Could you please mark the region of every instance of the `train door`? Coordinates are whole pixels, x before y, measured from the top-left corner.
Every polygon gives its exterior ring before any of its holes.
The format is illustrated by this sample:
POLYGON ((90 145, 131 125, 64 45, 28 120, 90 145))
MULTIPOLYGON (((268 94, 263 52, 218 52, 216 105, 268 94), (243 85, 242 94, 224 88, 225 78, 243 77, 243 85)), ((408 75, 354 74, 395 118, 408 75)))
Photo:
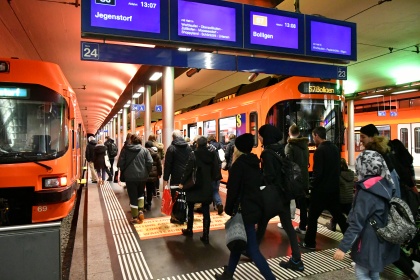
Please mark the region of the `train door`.
POLYGON ((406 147, 413 157, 413 165, 416 166, 420 166, 420 123, 412 123, 410 124, 398 124, 398 138, 406 147))

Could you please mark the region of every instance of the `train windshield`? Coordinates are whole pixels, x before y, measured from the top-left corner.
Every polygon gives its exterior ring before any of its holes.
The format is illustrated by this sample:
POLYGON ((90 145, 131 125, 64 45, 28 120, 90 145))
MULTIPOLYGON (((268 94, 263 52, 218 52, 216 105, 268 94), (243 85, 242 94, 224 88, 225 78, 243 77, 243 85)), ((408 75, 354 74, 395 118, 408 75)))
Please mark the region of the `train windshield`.
POLYGON ((299 126, 301 130, 301 136, 309 138, 310 145, 315 146, 312 136, 312 130, 318 126, 322 126, 326 128, 327 132, 327 140, 329 140, 341 148, 341 146, 344 142, 344 125, 342 111, 342 102, 334 100, 302 99, 304 100, 289 100, 280 102, 274 105, 269 111, 267 117, 266 122, 274 125, 280 128, 283 132, 283 139, 288 139, 288 129, 293 123, 299 126))
MULTIPOLYGON (((37 85, 30 86, 22 84, 8 84, 7 87, 10 93, 11 88, 20 90, 24 89, 25 94, 9 94, 0 96, 0 163, 8 163, 37 161, 53 159, 62 156, 66 151, 69 145, 67 128, 68 110, 68 106, 65 99, 57 93, 47 88, 37 85)), ((0 85, 3 89, 4 84, 0 85)))

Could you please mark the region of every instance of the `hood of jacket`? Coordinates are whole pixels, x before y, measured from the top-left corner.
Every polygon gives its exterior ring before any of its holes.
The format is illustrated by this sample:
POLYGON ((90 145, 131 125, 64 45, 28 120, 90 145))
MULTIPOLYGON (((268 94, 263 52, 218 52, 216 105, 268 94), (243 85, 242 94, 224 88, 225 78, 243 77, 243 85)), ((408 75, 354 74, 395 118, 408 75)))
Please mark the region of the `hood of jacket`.
POLYGON ((128 144, 130 145, 126 145, 125 148, 127 151, 132 152, 139 152, 141 149, 141 145, 139 144, 128 144))
POLYGON ((347 182, 354 182, 355 175, 353 171, 352 170, 349 170, 345 171, 341 171, 340 175, 342 179, 346 181, 347 182))
POLYGON ((215 153, 208 150, 207 147, 199 147, 195 150, 195 154, 197 158, 207 164, 209 164, 213 162, 215 155, 215 153))
POLYGON ((294 145, 299 148, 306 151, 308 148, 309 139, 306 137, 300 137, 298 138, 289 138, 287 142, 294 145))
POLYGON ((105 152, 107 149, 104 144, 97 144, 94 148, 95 151, 100 152, 105 152))
POLYGON ((260 168, 260 161, 257 155, 253 154, 254 153, 251 153, 247 154, 243 154, 239 156, 236 160, 238 162, 244 163, 252 168, 260 168))
POLYGON ((394 193, 395 189, 394 187, 387 179, 380 176, 374 176, 376 177, 371 177, 361 181, 357 182, 356 185, 358 189, 363 189, 367 191, 383 198, 389 201, 392 197, 394 193))
POLYGON ((284 146, 279 142, 276 143, 265 146, 264 145, 264 149, 268 149, 272 150, 278 154, 280 155, 284 155, 284 146))
POLYGON ((182 137, 178 137, 174 139, 171 144, 181 148, 185 148, 189 145, 188 144, 182 137))
POLYGON ((153 159, 158 155, 158 149, 155 147, 149 147, 151 148, 146 148, 150 153, 153 159))
POLYGON ((90 145, 96 146, 97 143, 96 140, 93 140, 88 142, 90 145))
POLYGON ((110 143, 114 143, 114 140, 110 138, 106 140, 105 143, 106 144, 110 143))

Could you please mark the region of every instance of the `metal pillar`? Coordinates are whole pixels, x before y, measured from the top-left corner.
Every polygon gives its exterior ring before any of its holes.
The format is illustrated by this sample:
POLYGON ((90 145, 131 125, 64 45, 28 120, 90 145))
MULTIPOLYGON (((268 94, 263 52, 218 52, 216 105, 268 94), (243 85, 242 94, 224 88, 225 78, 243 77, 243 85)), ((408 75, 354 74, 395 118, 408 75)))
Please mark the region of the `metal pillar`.
POLYGON ((117 129, 118 145, 119 151, 121 151, 124 141, 123 138, 121 131, 121 115, 122 114, 118 113, 117 118, 117 129))
POLYGON ((165 148, 169 147, 172 141, 172 133, 174 129, 174 67, 163 67, 163 73, 162 80, 163 78, 162 87, 163 97, 162 104, 163 106, 162 111, 162 119, 163 123, 162 134, 162 140, 165 148))
POLYGON ((347 102, 348 118, 348 135, 347 133, 348 139, 347 138, 348 147, 348 161, 349 165, 354 166, 355 164, 355 144, 354 123, 354 100, 350 100, 347 102))
MULTIPOLYGON (((134 111, 132 106, 129 107, 130 115, 130 129, 132 134, 136 134, 136 120, 135 111, 134 111)), ((134 98, 132 98, 131 103, 131 105, 136 104, 136 102, 134 98)))
POLYGON ((123 109, 123 117, 122 122, 123 132, 122 139, 121 139, 123 144, 127 135, 127 121, 128 123, 127 116, 128 118, 127 113, 127 108, 123 108, 122 111, 123 109))
POLYGON ((145 87, 144 98, 145 111, 144 124, 144 142, 148 141, 149 136, 150 134, 151 114, 152 109, 151 106, 151 87, 150 85, 146 85, 145 87))

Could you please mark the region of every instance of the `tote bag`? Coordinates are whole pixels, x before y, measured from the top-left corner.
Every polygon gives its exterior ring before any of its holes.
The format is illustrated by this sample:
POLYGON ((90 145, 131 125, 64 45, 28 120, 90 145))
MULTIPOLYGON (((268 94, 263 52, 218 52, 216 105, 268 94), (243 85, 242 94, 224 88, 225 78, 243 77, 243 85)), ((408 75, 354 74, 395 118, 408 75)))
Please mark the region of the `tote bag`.
POLYGON ((231 217, 225 224, 226 238, 226 244, 230 251, 235 251, 240 252, 246 250, 247 242, 247 237, 243 220, 242 216, 240 212, 238 212, 235 216, 231 217))

